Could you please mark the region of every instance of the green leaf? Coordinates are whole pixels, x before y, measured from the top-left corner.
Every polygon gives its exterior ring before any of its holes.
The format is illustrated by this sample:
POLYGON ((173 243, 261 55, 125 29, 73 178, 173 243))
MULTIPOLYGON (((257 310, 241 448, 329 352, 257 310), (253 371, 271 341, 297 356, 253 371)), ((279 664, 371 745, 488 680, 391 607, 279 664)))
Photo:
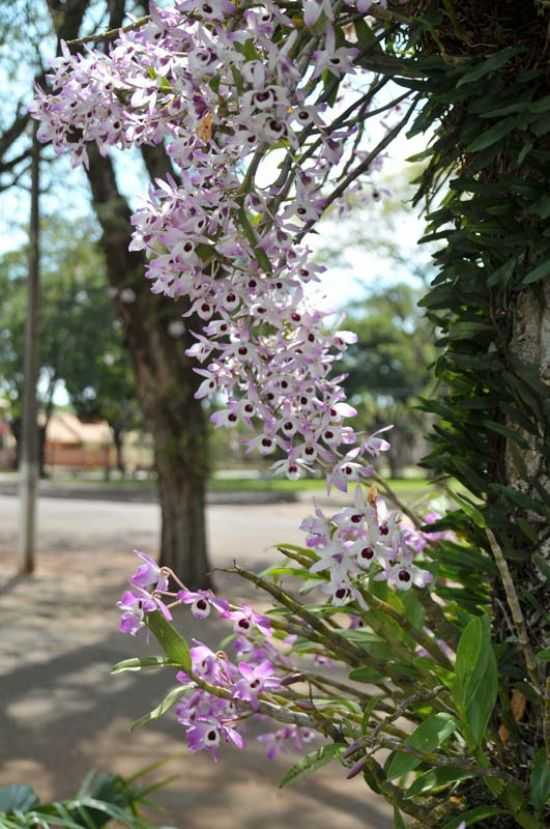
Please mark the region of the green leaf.
POLYGON ((111 670, 112 674, 128 671, 138 671, 144 668, 155 667, 161 668, 170 665, 178 665, 171 660, 165 657, 155 656, 156 657, 130 658, 116 663, 111 670))
POLYGON ((406 825, 400 811, 397 806, 394 806, 394 829, 407 829, 406 825))
POLYGON ((547 758, 545 749, 541 748, 536 753, 530 781, 531 793, 531 801, 538 812, 542 812, 546 804, 550 799, 550 765, 547 758))
POLYGON ((465 513, 473 522, 477 526, 481 528, 486 528, 486 521, 483 513, 479 510, 465 497, 456 492, 454 496, 461 505, 465 513))
POLYGON ((550 661, 550 648, 546 648, 537 652, 536 657, 538 660, 543 662, 546 661, 550 661))
POLYGON ((254 44, 254 40, 249 39, 242 45, 241 49, 242 53, 247 61, 252 61, 257 60, 261 57, 254 44))
POLYGON ((469 742, 478 747, 483 739, 498 694, 498 679, 496 659, 491 641, 489 620, 487 616, 477 617, 473 616, 463 632, 458 645, 455 668, 455 681, 453 691, 455 702, 463 722, 465 734, 469 742))
POLYGON ((550 196, 546 196, 541 197, 537 202, 530 207, 529 212, 533 213, 537 215, 542 219, 546 219, 550 217, 550 196))
MULTIPOLYGON (((415 731, 406 739, 404 745, 423 753, 431 752, 439 748, 457 729, 457 722, 453 716, 445 713, 438 713, 429 717, 417 727, 415 731)), ((419 758, 408 754, 396 752, 393 756, 387 772, 388 779, 399 777, 417 768, 423 761, 419 758)))
POLYGON ((358 42, 362 49, 366 51, 374 51, 381 52, 382 50, 371 28, 364 19, 359 18, 353 22, 358 42))
POLYGON ((407 790, 407 796, 418 796, 429 792, 436 793, 450 786, 454 783, 472 776, 463 770, 449 767, 443 768, 435 768, 420 774, 407 790))
POLYGON ((421 602, 413 591, 404 592, 400 597, 405 609, 406 618, 410 621, 412 625, 416 630, 420 630, 424 627, 425 617, 425 610, 421 602))
POLYGON ((506 811, 497 807, 488 805, 483 805, 461 813, 445 823, 442 829, 457 829, 463 821, 468 828, 469 827, 489 817, 507 814, 506 811))
POLYGON ((309 753, 298 763, 291 767, 281 780, 279 786, 281 788, 292 783, 299 777, 304 774, 313 772, 321 768, 340 755, 346 749, 345 745, 334 743, 329 743, 322 746, 317 750, 309 753))
POLYGON ((270 274, 272 270, 270 261, 263 249, 259 246, 257 236, 246 211, 242 206, 238 212, 238 217, 241 227, 253 250, 255 258, 260 266, 266 273, 270 274))
POLYGON ((457 84, 457 88, 476 81, 484 77, 488 74, 497 70, 504 66, 512 57, 520 52, 521 48, 514 46, 501 50, 491 57, 478 64, 475 68, 464 74, 457 84))
POLYGON ((146 615, 147 625, 158 641, 168 658, 178 666, 180 666, 186 671, 190 671, 192 667, 190 652, 188 644, 185 638, 179 634, 171 623, 166 620, 159 610, 146 615))
POLYGON ((288 553, 293 553, 300 556, 305 557, 313 561, 317 560, 318 557, 311 549, 297 545, 286 543, 276 545, 276 549, 280 552, 285 555, 288 553))
POLYGON ((535 101, 529 105, 529 111, 533 113, 540 113, 547 112, 550 108, 550 96, 545 96, 535 101))
POLYGON ((517 118, 509 118, 499 122, 487 130, 484 131, 466 147, 466 151, 472 153, 479 152, 492 146, 518 127, 518 122, 517 118))
POLYGON ((349 679, 356 682, 375 683, 383 679, 383 675, 378 671, 370 667, 364 666, 366 667, 357 668, 352 670, 349 675, 349 679))
POLYGON ((160 718, 177 703, 179 699, 187 693, 187 691, 196 686, 190 684, 176 686, 171 689, 159 705, 137 720, 132 723, 131 730, 141 727, 149 722, 160 718))
POLYGON ((15 811, 25 812, 29 811, 37 806, 40 801, 31 786, 26 785, 14 784, 0 788, 0 813, 7 813, 15 811))
POLYGON ((532 284, 550 275, 550 258, 548 258, 527 274, 522 281, 522 285, 532 284))
POLYGON ((207 244, 201 242, 197 244, 195 250, 197 254, 203 262, 208 262, 212 259, 216 252, 215 246, 207 244))

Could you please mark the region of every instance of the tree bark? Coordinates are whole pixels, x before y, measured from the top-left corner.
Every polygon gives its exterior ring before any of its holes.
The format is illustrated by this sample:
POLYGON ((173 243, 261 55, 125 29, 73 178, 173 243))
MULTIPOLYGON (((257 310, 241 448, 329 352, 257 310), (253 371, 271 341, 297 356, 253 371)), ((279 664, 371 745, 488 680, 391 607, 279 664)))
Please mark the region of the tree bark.
POLYGON ((118 424, 111 424, 111 429, 113 436, 113 441, 115 449, 115 464, 120 474, 124 479, 126 472, 123 442, 124 431, 118 424))
MULTIPOLYGON (((550 282, 546 281, 539 285, 522 291, 517 298, 514 316, 513 332, 510 344, 510 353, 523 369, 532 373, 547 389, 546 399, 550 401, 550 282)), ((530 510, 526 517, 539 539, 536 555, 524 561, 510 563, 515 576, 515 585, 519 592, 533 646, 537 650, 548 646, 550 642, 550 624, 544 610, 548 601, 548 571, 550 567, 550 534, 547 516, 530 510)), ((519 493, 536 498, 542 490, 550 502, 550 478, 548 467, 549 437, 541 421, 539 434, 534 434, 523 429, 519 430, 527 448, 519 449, 513 441, 507 441, 505 464, 507 480, 519 493)))

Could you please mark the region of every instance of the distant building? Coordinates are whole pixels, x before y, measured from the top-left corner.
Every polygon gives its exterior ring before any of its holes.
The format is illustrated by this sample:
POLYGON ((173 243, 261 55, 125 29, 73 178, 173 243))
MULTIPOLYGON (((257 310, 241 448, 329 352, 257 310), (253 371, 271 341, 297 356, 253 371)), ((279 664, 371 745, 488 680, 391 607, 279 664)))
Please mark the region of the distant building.
POLYGON ((16 442, 11 432, 9 424, 4 420, 0 419, 0 469, 13 469, 15 465, 16 451, 16 442))
POLYGON ((45 455, 45 466, 58 466, 84 469, 97 468, 112 468, 115 464, 115 452, 113 444, 111 429, 107 423, 103 421, 88 423, 81 422, 74 414, 67 412, 53 414, 48 423, 46 432, 45 455))
MULTIPOLYGON (((116 468, 116 452, 111 428, 106 421, 82 422, 73 413, 65 411, 57 411, 50 418, 47 425, 45 440, 45 467, 51 471, 63 469, 83 471, 97 469, 110 470, 116 468)), ((154 464, 154 456, 151 435, 133 431, 125 434, 123 441, 123 452, 125 468, 129 474, 148 473, 152 471, 154 464)), ((16 442, 7 420, 2 420, 0 412, 0 469, 14 469, 16 462, 16 442)))

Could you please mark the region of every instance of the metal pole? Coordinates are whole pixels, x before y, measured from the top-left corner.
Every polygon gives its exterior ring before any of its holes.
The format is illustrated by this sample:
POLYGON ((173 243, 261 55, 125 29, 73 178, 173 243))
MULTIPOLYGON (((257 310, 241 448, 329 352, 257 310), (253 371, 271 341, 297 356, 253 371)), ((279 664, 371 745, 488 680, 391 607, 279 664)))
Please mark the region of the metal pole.
POLYGON ((22 574, 33 574, 35 567, 35 537, 37 488, 39 469, 39 453, 37 387, 39 371, 39 320, 40 232, 39 201, 40 179, 40 145, 37 137, 38 121, 33 121, 31 172, 31 201, 29 235, 29 250, 27 292, 27 313, 25 329, 24 358, 24 383, 21 444, 19 472, 20 518, 19 549, 22 574))

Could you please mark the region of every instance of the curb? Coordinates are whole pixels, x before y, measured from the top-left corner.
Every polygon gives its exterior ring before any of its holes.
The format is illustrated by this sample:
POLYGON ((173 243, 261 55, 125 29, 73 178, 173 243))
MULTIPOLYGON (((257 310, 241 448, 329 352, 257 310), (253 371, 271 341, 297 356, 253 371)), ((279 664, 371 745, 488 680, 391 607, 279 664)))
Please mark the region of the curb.
MULTIPOLYGON (((158 503, 158 495, 154 489, 134 492, 115 489, 104 489, 100 490, 89 488, 54 487, 47 485, 39 487, 38 498, 44 498, 102 501, 109 501, 123 503, 141 503, 145 504, 158 503)), ((272 492, 268 491, 261 492, 229 491, 227 492, 208 492, 206 500, 208 505, 252 505, 294 503, 300 500, 297 493, 272 492)), ((18 488, 13 485, 0 485, 0 496, 18 497, 18 488)))

